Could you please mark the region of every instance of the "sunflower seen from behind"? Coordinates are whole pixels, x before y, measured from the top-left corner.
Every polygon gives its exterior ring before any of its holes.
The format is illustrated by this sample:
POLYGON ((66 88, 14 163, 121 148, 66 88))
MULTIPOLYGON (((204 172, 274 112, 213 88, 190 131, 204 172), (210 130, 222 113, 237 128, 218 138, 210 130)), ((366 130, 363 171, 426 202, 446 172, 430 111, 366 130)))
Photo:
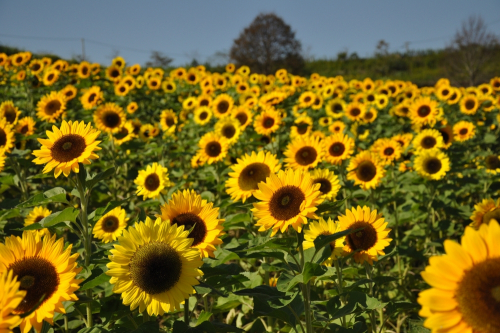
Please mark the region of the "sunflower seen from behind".
POLYGON ((156 162, 152 164, 147 166, 145 170, 140 170, 137 177, 134 182, 137 186, 137 196, 142 195, 144 200, 149 199, 147 198, 155 199, 159 197, 161 193, 164 193, 166 187, 168 187, 172 185, 169 178, 168 169, 167 169, 156 162))
POLYGON ((111 276, 110 282, 113 286, 113 292, 121 294, 123 304, 130 307, 132 311, 138 308, 140 313, 146 311, 150 315, 159 315, 180 309, 180 305, 195 291, 193 287, 199 283, 197 277, 204 274, 199 268, 202 264, 201 258, 198 250, 191 247, 193 239, 188 237, 189 231, 182 226, 173 225, 163 222, 159 217, 155 222, 147 217, 145 222, 138 223, 124 231, 111 251, 109 259, 107 275, 111 276))
POLYGON ((12 329, 18 326, 22 322, 22 318, 14 313, 15 311, 23 300, 26 294, 26 290, 20 290, 21 282, 17 280, 17 277, 13 275, 13 271, 11 270, 0 275, 0 333, 10 333, 12 329))
MULTIPOLYGON (((308 229, 304 229, 304 237, 303 246, 304 250, 315 247, 314 242, 319 236, 326 235, 332 235, 336 233, 341 232, 341 227, 340 223, 333 221, 330 217, 326 222, 322 217, 317 221, 313 221, 308 225, 308 229)), ((331 253, 329 257, 321 265, 331 266, 334 261, 341 257, 343 253, 344 243, 345 237, 340 237, 330 243, 331 253)))
POLYGON ((257 153, 246 154, 241 158, 237 158, 237 163, 231 166, 232 172, 229 172, 229 177, 226 182, 226 192, 230 195, 232 200, 236 201, 240 200, 244 203, 249 198, 259 189, 258 184, 261 182, 265 182, 267 177, 269 177, 271 173, 276 173, 282 168, 275 154, 261 150, 257 153))
POLYGON ((285 233, 291 225, 297 232, 301 232, 303 225, 308 223, 308 219, 319 219, 315 213, 317 207, 323 200, 321 197, 320 184, 314 184, 312 179, 307 171, 289 169, 285 171, 280 170, 278 174, 272 174, 263 182, 258 183, 259 190, 252 194, 260 201, 253 204, 252 212, 257 219, 256 226, 259 226, 259 231, 264 231, 272 229, 271 236, 273 236, 279 231, 285 233))
POLYGON ((285 157, 284 162, 287 163, 287 167, 292 168, 296 170, 301 169, 310 169, 316 167, 322 160, 324 153, 324 146, 320 139, 316 137, 303 137, 299 136, 290 142, 284 153, 285 157))
POLYGON ((347 179, 349 180, 353 180, 355 185, 360 185, 364 190, 376 188, 380 184, 381 180, 385 175, 385 170, 380 162, 378 157, 374 154, 369 151, 363 151, 351 159, 349 165, 347 169, 348 170, 347 179))
POLYGON ((53 126, 51 131, 46 132, 48 139, 37 139, 42 146, 40 150, 35 150, 32 154, 37 157, 32 161, 36 164, 46 164, 42 173, 47 173, 54 169, 54 175, 56 179, 62 172, 67 178, 71 171, 79 173, 79 163, 86 164, 90 164, 92 160, 100 157, 94 152, 102 149, 97 145, 102 141, 95 141, 101 132, 92 128, 91 123, 86 124, 82 122, 63 121, 60 128, 53 126))
POLYGON ((26 313, 33 309, 44 295, 44 299, 35 311, 23 318, 20 327, 22 333, 28 333, 33 327, 40 333, 44 320, 53 325, 54 311, 63 314, 67 312, 62 302, 79 300, 74 292, 79 289, 79 284, 82 280, 74 279, 81 269, 77 265, 78 253, 71 254, 72 244, 65 248, 63 239, 56 240, 56 235, 41 237, 37 234, 30 231, 24 231, 21 237, 11 236, 5 239, 5 244, 0 244, 0 251, 2 258, 0 265, 0 276, 12 270, 20 284, 20 290, 26 291, 26 295, 21 304, 16 307, 13 314, 20 315, 26 313))
POLYGON ((95 238, 101 239, 103 243, 107 243, 115 241, 121 235, 123 231, 127 226, 126 211, 120 207, 117 207, 112 210, 101 217, 96 223, 93 228, 92 232, 95 238))
POLYGON ((452 332, 486 332, 491 333, 500 331, 500 277, 500 226, 495 219, 488 224, 482 224, 478 231, 467 226, 461 240, 461 244, 451 240, 444 240, 445 255, 434 256, 429 259, 429 264, 421 274, 422 278, 432 287, 420 292, 417 301, 422 307, 419 313, 425 320, 423 325, 433 331, 452 332))
POLYGON ((222 244, 220 237, 224 234, 222 224, 224 220, 218 218, 219 212, 219 208, 213 207, 213 203, 209 203, 193 190, 186 190, 182 191, 178 191, 172 195, 172 199, 167 203, 161 206, 161 219, 167 223, 179 226, 184 226, 186 230, 191 230, 187 238, 194 238, 191 247, 198 249, 201 257, 214 257, 214 253, 216 246, 222 244))
POLYGON ((366 261, 373 266, 373 261, 377 261, 379 255, 385 255, 384 250, 390 243, 392 239, 387 237, 391 229, 387 229, 387 223, 381 214, 377 214, 377 210, 372 210, 366 206, 358 206, 346 210, 346 214, 338 216, 338 220, 341 230, 359 230, 350 234, 345 237, 345 245, 343 249, 344 254, 348 255, 356 251, 354 258, 356 262, 361 263, 366 261))
POLYGON ((447 155, 438 149, 431 149, 420 152, 416 157, 413 164, 415 169, 419 175, 429 180, 439 180, 443 178, 450 169, 450 161, 447 155))

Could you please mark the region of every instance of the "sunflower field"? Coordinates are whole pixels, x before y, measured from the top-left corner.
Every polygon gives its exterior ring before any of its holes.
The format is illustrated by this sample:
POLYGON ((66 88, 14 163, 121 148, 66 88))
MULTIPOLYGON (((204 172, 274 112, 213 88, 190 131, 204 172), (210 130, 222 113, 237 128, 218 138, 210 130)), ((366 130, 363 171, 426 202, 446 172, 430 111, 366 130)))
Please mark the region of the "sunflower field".
POLYGON ((444 77, 431 87, 418 87, 410 82, 366 79, 346 81, 343 77, 297 76, 283 69, 266 76, 229 63, 223 73, 211 73, 202 66, 167 70, 129 65, 119 56, 106 68, 85 61, 78 63, 34 57, 29 51, 8 56, 0 53, 0 332, 66 332, 90 333, 111 332, 293 332, 297 333, 390 332, 500 332, 500 183, 500 76, 476 87, 454 87, 444 77))

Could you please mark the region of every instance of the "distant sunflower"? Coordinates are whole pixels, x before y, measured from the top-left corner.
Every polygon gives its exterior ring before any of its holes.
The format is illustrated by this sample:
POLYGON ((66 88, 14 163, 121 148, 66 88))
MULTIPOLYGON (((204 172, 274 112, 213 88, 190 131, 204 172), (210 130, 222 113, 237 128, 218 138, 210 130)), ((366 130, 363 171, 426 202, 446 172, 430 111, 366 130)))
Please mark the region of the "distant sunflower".
MULTIPOLYGON (((304 237, 303 246, 304 250, 315 247, 314 242, 319 236, 326 235, 332 235, 336 233, 341 232, 341 227, 340 223, 334 221, 330 218, 326 221, 322 218, 320 218, 319 221, 314 221, 310 223, 308 229, 304 230, 304 237)), ((321 265, 332 266, 333 262, 342 256, 343 252, 345 237, 340 237, 330 243, 331 253, 329 257, 321 265)))
POLYGON ((321 127, 328 127, 333 123, 333 119, 330 117, 321 117, 318 122, 321 127))
POLYGON ((322 195, 321 197, 325 200, 335 200, 336 197, 341 187, 339 183, 339 179, 337 175, 334 174, 334 172, 327 169, 315 169, 310 172, 310 175, 313 181, 313 184, 319 184, 321 185, 319 189, 322 195))
POLYGON ((385 175, 385 170, 375 155, 368 151, 363 151, 351 159, 348 168, 347 167, 348 172, 347 179, 353 180, 355 185, 359 185, 365 190, 375 188, 380 184, 381 180, 385 175))
POLYGON ((112 61, 112 65, 114 65, 122 69, 124 68, 126 63, 124 59, 120 56, 116 56, 112 61))
POLYGON ((234 101, 232 97, 226 94, 219 94, 214 100, 212 104, 212 109, 216 117, 219 118, 227 116, 231 113, 234 103, 234 101))
POLYGON ((454 138, 453 131, 451 126, 447 126, 439 129, 438 130, 441 135, 443 139, 443 149, 447 149, 450 147, 454 140, 453 141, 454 138))
POLYGON ((94 122, 97 128, 102 131, 109 133, 118 133, 126 122, 126 116, 121 107, 114 103, 107 103, 97 108, 93 115, 94 122))
POLYGON ((186 230, 192 230, 187 237, 195 239, 190 247, 199 249, 201 257, 214 257, 215 246, 223 243, 220 238, 224 233, 222 224, 224 220, 218 218, 219 212, 219 208, 213 207, 213 203, 209 203, 205 200, 193 190, 185 190, 183 191, 178 191, 172 195, 172 199, 167 203, 161 206, 161 219, 173 225, 184 226, 186 230))
POLYGON ((294 121, 294 125, 291 126, 291 128, 290 137, 293 138, 307 136, 312 132, 313 126, 313 119, 308 116, 304 115, 299 117, 294 121))
POLYGON ((500 173, 500 156, 496 155, 497 154, 493 154, 485 157, 485 164, 486 172, 495 175, 499 173, 500 173))
POLYGON ((134 127, 132 122, 131 121, 127 121, 119 131, 113 134, 113 138, 116 145, 120 145, 131 140, 137 136, 134 132, 134 127))
POLYGON ((272 229, 271 237, 279 231, 285 233, 291 225, 298 232, 302 232, 302 226, 308 223, 308 219, 319 219, 315 213, 317 206, 323 201, 319 190, 320 184, 314 184, 308 172, 303 170, 295 170, 289 169, 285 171, 281 170, 278 174, 272 174, 263 182, 258 183, 259 190, 253 194, 260 202, 253 204, 254 208, 252 208, 254 215, 258 220, 256 225, 260 227, 258 231, 264 231, 272 229))
MULTIPOLYGON (((79 284, 82 280, 75 279, 76 274, 80 272, 81 268, 77 268, 78 253, 71 255, 72 243, 65 248, 63 237, 56 241, 56 235, 41 238, 35 233, 26 230, 21 237, 11 236, 6 239, 5 244, 0 244, 0 253, 2 253, 2 265, 0 265, 0 276, 5 275, 10 270, 20 283, 20 290, 26 291, 26 295, 23 300, 12 313, 19 316, 32 310, 45 295, 42 302, 37 309, 22 320, 20 327, 21 333, 27 333, 34 327, 40 333, 44 320, 53 325, 54 311, 64 314, 66 310, 62 302, 79 300, 74 292, 79 289, 79 284)), ((3 306, 0 311, 4 311, 3 306)))
POLYGON ((232 201, 242 200, 243 203, 259 189, 258 184, 265 181, 267 177, 269 177, 271 173, 276 173, 280 170, 281 166, 277 157, 269 152, 265 152, 261 150, 258 153, 252 152, 251 155, 245 154, 241 159, 237 158, 237 163, 231 166, 232 172, 229 173, 229 177, 226 182, 226 191, 231 197, 232 201))
POLYGON ((420 132, 414 139, 412 143, 414 148, 417 153, 424 150, 439 148, 439 149, 444 147, 444 142, 442 136, 438 130, 432 129, 425 129, 420 132))
POLYGON ((300 95, 298 101, 300 109, 301 108, 306 108, 311 107, 314 103, 316 98, 316 94, 314 92, 310 91, 306 91, 300 95))
POLYGON ((498 320, 500 316, 499 297, 500 285, 500 246, 498 240, 500 236, 500 227, 497 221, 492 221, 489 225, 483 224, 477 231, 467 226, 461 240, 461 245, 451 240, 443 241, 446 254, 429 258, 429 264, 421 274, 422 278, 432 287, 420 292, 417 301, 422 306, 419 315, 426 318, 423 325, 435 332, 486 332, 491 333, 500 331, 500 324, 498 320))
POLYGON ((81 100, 82 105, 85 110, 89 110, 96 106, 104 99, 103 94, 99 86, 93 86, 90 88, 82 95, 81 100))
POLYGON ((332 122, 332 124, 328 128, 331 133, 340 133, 340 134, 344 133, 346 126, 342 121, 337 121, 339 120, 332 122))
POLYGON ((362 118, 363 122, 368 124, 369 123, 373 123, 376 119, 378 115, 378 111, 374 108, 373 107, 369 107, 363 115, 362 118))
POLYGON ((15 310, 19 307, 26 295, 26 291, 21 289, 21 281, 19 281, 12 270, 0 274, 0 289, 2 292, 0 295, 0 302, 1 306, 0 313, 0 332, 5 333, 10 333, 12 329, 20 325, 23 319, 19 315, 15 314, 15 310))
POLYGON ((456 104, 461 100, 462 96, 460 89, 456 88, 452 88, 451 94, 449 98, 446 100, 447 104, 452 105, 456 104))
POLYGON ((145 170, 140 170, 137 177, 134 182, 137 186, 137 190, 136 192, 138 196, 142 195, 144 200, 149 198, 154 199, 158 198, 161 195, 159 194, 164 192, 166 187, 173 186, 169 178, 168 169, 155 162, 152 164, 147 166, 145 170))
POLYGON ((68 85, 59 91, 65 96, 67 102, 68 101, 69 101, 76 97, 78 91, 77 88, 72 85, 68 85))
POLYGON ((453 88, 452 88, 447 85, 440 85, 436 90, 436 92, 435 93, 439 100, 446 101, 451 97, 453 90, 453 88))
POLYGON ((434 125, 437 117, 439 113, 438 106, 436 101, 432 100, 428 97, 420 97, 414 101, 410 108, 410 117, 413 124, 420 125, 434 125))
POLYGON ((116 207, 100 218, 96 223, 93 228, 92 232, 95 238, 101 239, 103 243, 107 243, 115 241, 117 237, 121 236, 123 231, 127 226, 126 211, 120 207, 116 207))
POLYGON ((353 139, 348 136, 341 133, 338 133, 331 136, 326 137, 323 142, 325 151, 325 160, 332 164, 339 165, 345 160, 349 159, 352 154, 353 154, 355 145, 353 139))
POLYGON ((120 293, 124 304, 134 310, 138 307, 141 313, 146 310, 149 315, 159 315, 180 309, 180 305, 190 294, 195 293, 193 286, 199 284, 197 277, 203 275, 202 271, 198 269, 202 264, 198 250, 191 247, 193 239, 187 237, 190 232, 183 227, 162 222, 159 217, 155 222, 147 217, 145 222, 138 223, 124 231, 111 251, 109 258, 111 262, 106 265, 110 269, 105 273, 111 277, 110 282, 113 286, 113 293, 120 293))
POLYGON ((414 161, 414 167, 417 172, 423 177, 430 180, 438 180, 444 177, 446 173, 450 170, 450 163, 449 159, 446 154, 442 152, 438 149, 431 149, 427 150, 424 150, 419 154, 416 157, 414 161))
POLYGON ((403 151, 407 149, 412 141, 413 137, 413 134, 409 133, 401 133, 392 137, 391 139, 399 143, 403 151))
POLYGON ((202 106, 195 109, 194 116, 193 116, 195 123, 202 126, 210 122, 212 115, 212 109, 206 106, 202 106))
POLYGON ((254 128, 257 133, 263 135, 269 135, 273 133, 279 129, 281 124, 282 119, 281 119, 280 115, 276 110, 272 108, 264 109, 260 114, 255 117, 254 124, 254 128))
POLYGON ((115 81, 119 80, 122 75, 122 69, 118 66, 114 65, 110 65, 106 70, 106 76, 109 80, 114 81, 115 81))
POLYGON ((55 123, 58 118, 62 115, 66 108, 66 98, 61 92, 53 91, 50 94, 43 96, 37 104, 37 115, 39 119, 52 123, 55 123))
MULTIPOLYGON (((24 222, 25 227, 39 222, 46 217, 52 214, 52 211, 42 206, 37 206, 32 209, 29 213, 24 222)), ((44 235, 48 235, 50 238, 50 233, 47 228, 42 228, 44 229, 39 229, 35 230, 40 234, 40 236, 44 235)))
POLYGON ((43 75, 43 82, 45 86, 50 86, 54 84, 58 79, 59 77, 60 71, 52 68, 46 69, 43 75))
POLYGON ((241 133, 240 124, 238 120, 231 117, 225 117, 220 119, 215 125, 214 129, 216 133, 222 137, 226 138, 228 144, 231 145, 237 142, 239 137, 241 133))
POLYGON ((377 214, 377 210, 372 210, 366 206, 357 206, 357 208, 353 207, 351 210, 347 209, 345 215, 340 215, 338 218, 341 230, 352 230, 363 229, 345 236, 345 245, 343 249, 345 254, 350 254, 357 251, 354 255, 355 261, 359 263, 367 262, 373 266, 373 261, 378 261, 378 255, 385 255, 384 250, 390 243, 392 239, 387 237, 391 229, 387 229, 387 224, 381 214, 377 214))
POLYGON ((178 122, 178 118, 176 114, 173 110, 169 109, 165 110, 163 110, 160 116, 160 124, 162 128, 162 130, 171 133, 175 132, 176 125, 178 122))
POLYGON ((79 173, 79 163, 90 164, 92 159, 96 159, 100 157, 93 152, 102 149, 97 146, 101 141, 95 141, 100 133, 92 128, 91 123, 86 124, 82 122, 63 121, 60 129, 55 126, 52 127, 53 131, 46 132, 49 139, 37 139, 42 145, 40 150, 36 150, 32 153, 37 157, 32 161, 36 164, 46 164, 44 168, 43 173, 49 172, 55 168, 54 175, 56 179, 62 172, 67 178, 71 171, 79 173))
POLYGON ((127 113, 132 114, 136 112, 138 108, 138 104, 134 101, 128 104, 126 109, 127 113))
POLYGON ((344 114, 344 112, 347 108, 347 104, 341 99, 333 99, 329 101, 328 100, 327 106, 326 104, 325 110, 328 116, 335 118, 341 118, 344 114))
POLYGON ((6 119, 4 118, 5 119, 0 119, 0 149, 4 150, 6 152, 10 152, 14 146, 15 139, 14 135, 14 131, 12 130, 12 126, 8 123, 6 119))
POLYGON ((376 150, 381 162, 385 165, 389 165, 392 164, 401 157, 402 152, 402 148, 398 142, 392 139, 384 139, 378 146, 376 150))
POLYGON ((78 77, 82 79, 88 78, 91 74, 91 64, 86 61, 82 61, 78 66, 78 77))
POLYGON ((212 102, 213 100, 211 95, 210 95, 203 94, 198 97, 197 102, 198 106, 201 107, 203 106, 210 107, 212 106, 212 102))
POLYGON ((346 117, 352 121, 359 121, 363 119, 364 114, 366 111, 366 107, 363 103, 354 102, 349 104, 346 108, 345 113, 344 113, 346 117))
POLYGON ((411 113, 410 111, 411 107, 411 102, 410 102, 406 100, 401 103, 397 105, 393 108, 395 114, 400 117, 410 117, 411 113))
POLYGON ((472 115, 476 113, 480 105, 480 104, 477 97, 471 94, 466 95, 461 98, 460 102, 460 111, 465 114, 470 115, 472 115))
POLYGON ((496 201, 490 198, 486 199, 483 199, 481 203, 474 205, 474 210, 470 218, 472 221, 472 226, 477 229, 483 224, 488 224, 494 219, 500 222, 500 198, 496 201))
POLYGON ((30 62, 29 68, 32 74, 36 75, 41 73, 43 70, 45 66, 43 62, 39 59, 35 59, 30 62))
POLYGON ((187 110, 191 110, 197 107, 197 98, 195 97, 187 97, 182 103, 182 105, 183 109, 187 110))
POLYGON ((120 82, 114 86, 114 92, 116 96, 126 96, 130 90, 129 86, 124 82, 122 81, 120 82))
POLYGON ((18 117, 19 117, 21 113, 17 107, 16 107, 12 101, 5 101, 0 104, 0 119, 5 118, 9 124, 14 125, 17 123, 18 117))
POLYGON ((471 139, 475 136, 475 127, 473 123, 466 121, 460 121, 453 126, 454 140, 462 142, 471 139))
POLYGON ((141 140, 146 141, 146 142, 159 135, 160 131, 160 130, 157 125, 148 124, 140 125, 139 136, 141 140))
POLYGON ((240 122, 240 127, 243 131, 248 125, 250 125, 252 122, 253 115, 249 108, 243 106, 239 106, 241 107, 234 108, 231 114, 231 117, 236 119, 240 122))
POLYGON ((287 167, 292 168, 295 170, 302 169, 308 169, 315 168, 322 160, 324 153, 324 145, 318 138, 308 137, 298 137, 290 142, 284 154, 286 157, 283 161, 287 163, 287 167))
POLYGON ((149 89, 152 90, 159 90, 161 87, 161 78, 156 76, 153 76, 146 80, 146 83, 149 89))
POLYGON ((200 140, 198 144, 199 148, 198 153, 202 156, 203 160, 210 164, 221 161, 226 157, 229 147, 226 139, 217 134, 213 132, 209 132, 204 135, 200 140))

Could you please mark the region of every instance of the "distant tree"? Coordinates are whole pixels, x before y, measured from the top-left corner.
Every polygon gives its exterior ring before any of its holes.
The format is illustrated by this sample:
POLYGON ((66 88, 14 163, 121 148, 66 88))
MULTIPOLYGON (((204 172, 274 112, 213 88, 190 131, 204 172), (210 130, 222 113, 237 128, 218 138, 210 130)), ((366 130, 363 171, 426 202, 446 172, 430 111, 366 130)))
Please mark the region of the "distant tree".
POLYGON ((389 43, 382 39, 383 40, 379 40, 376 46, 375 53, 376 62, 376 66, 375 70, 383 76, 387 76, 389 74, 390 64, 391 60, 389 56, 389 43))
POLYGON ((145 66, 148 67, 159 67, 166 68, 173 60, 173 59, 165 55, 161 52, 157 51, 152 51, 150 58, 150 60, 146 62, 145 66))
POLYGON ((448 58, 446 63, 451 78, 462 84, 475 85, 480 81, 487 79, 488 72, 488 68, 497 58, 500 54, 499 49, 499 40, 497 36, 489 31, 483 19, 479 16, 472 15, 467 20, 462 22, 461 28, 457 30, 447 49, 448 58))
POLYGON ((382 39, 377 43, 375 52, 375 56, 387 56, 389 52, 389 43, 382 39))
POLYGON ((281 68, 285 68, 292 73, 298 74, 302 72, 305 65, 300 41, 295 38, 295 34, 292 30, 290 26, 274 13, 262 13, 256 17, 252 23, 240 33, 239 37, 234 41, 230 51, 230 57, 238 66, 245 65, 249 66, 252 72, 256 72, 268 74, 274 74, 275 71, 281 68))

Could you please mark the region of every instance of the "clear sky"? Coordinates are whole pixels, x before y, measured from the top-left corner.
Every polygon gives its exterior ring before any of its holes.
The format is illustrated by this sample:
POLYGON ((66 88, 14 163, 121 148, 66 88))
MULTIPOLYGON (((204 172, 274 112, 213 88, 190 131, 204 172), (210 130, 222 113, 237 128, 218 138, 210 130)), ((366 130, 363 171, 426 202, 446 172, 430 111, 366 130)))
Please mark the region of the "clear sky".
POLYGON ((213 56, 219 51, 227 52, 241 31, 261 12, 274 12, 292 27, 302 44, 304 53, 315 58, 334 58, 340 51, 356 52, 362 57, 372 55, 378 40, 383 39, 389 43, 391 51, 404 51, 404 42, 410 42, 410 49, 443 48, 463 22, 470 14, 480 14, 489 25, 490 31, 500 35, 500 0, 418 0, 412 1, 400 0, 382 1, 364 0, 335 1, 317 0, 306 1, 286 0, 214 0, 144 1, 120 0, 80 1, 0 0, 0 44, 17 47, 36 52, 50 52, 68 59, 82 53, 81 37, 85 39, 85 54, 90 61, 108 64, 114 55, 119 54, 129 63, 146 63, 152 50, 160 51, 174 59, 174 65, 186 64, 194 58, 201 62, 220 59, 213 56))

